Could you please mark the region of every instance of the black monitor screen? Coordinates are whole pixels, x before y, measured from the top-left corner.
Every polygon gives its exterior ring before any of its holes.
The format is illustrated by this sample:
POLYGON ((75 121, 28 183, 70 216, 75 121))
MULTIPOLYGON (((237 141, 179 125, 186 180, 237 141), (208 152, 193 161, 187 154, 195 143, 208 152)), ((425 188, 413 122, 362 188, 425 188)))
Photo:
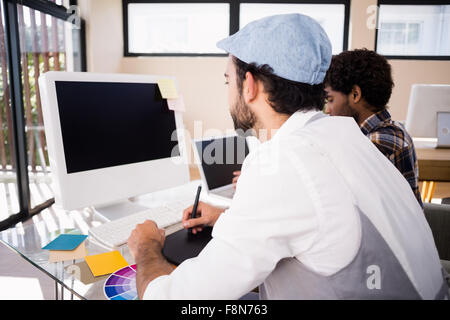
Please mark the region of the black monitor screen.
POLYGON ((179 154, 176 134, 172 140, 172 135, 176 127, 174 112, 168 109, 167 101, 162 98, 157 84, 145 83, 88 82, 56 81, 56 90, 65 156, 67 173, 73 173, 159 159, 168 158, 179 154))
POLYGON ((211 190, 231 184, 234 176, 232 172, 241 170, 242 164, 249 152, 245 137, 237 136, 209 140, 197 141, 196 144, 204 174, 209 190, 211 190))

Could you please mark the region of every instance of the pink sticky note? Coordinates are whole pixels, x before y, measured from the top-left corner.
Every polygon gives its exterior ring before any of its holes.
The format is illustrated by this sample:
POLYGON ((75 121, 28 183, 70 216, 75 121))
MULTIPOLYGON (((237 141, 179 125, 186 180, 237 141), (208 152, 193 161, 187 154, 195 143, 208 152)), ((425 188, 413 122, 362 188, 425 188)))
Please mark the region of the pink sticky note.
POLYGON ((167 100, 169 109, 175 111, 185 112, 185 106, 183 98, 184 97, 180 94, 178 94, 178 98, 176 99, 169 99, 167 100))

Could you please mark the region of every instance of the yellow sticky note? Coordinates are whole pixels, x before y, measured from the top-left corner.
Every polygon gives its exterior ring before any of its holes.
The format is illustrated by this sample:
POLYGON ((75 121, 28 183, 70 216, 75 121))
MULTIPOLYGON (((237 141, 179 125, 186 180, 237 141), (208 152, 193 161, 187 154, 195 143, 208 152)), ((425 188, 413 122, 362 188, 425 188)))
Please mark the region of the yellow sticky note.
POLYGON ((110 252, 88 256, 85 257, 86 262, 94 276, 100 276, 112 273, 128 265, 127 261, 122 256, 119 251, 114 251, 110 252))
POLYGON ((174 81, 171 79, 160 79, 157 81, 162 97, 165 99, 176 99, 178 98, 178 94, 175 85, 174 81))

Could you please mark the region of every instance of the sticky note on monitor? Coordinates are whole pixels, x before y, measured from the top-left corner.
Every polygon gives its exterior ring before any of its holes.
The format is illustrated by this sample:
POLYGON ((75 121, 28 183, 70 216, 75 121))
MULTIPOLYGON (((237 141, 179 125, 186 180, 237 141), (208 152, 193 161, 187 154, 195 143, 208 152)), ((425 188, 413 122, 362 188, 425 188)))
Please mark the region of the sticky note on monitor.
POLYGON ((54 262, 59 262, 72 260, 83 259, 86 255, 86 250, 85 243, 81 243, 76 249, 71 251, 63 250, 50 250, 49 257, 49 262, 53 263, 54 262))
POLYGON ((167 101, 169 109, 174 111, 185 112, 185 106, 183 98, 184 97, 180 94, 179 94, 177 99, 168 99, 167 101))
POLYGON ((176 99, 178 98, 178 94, 175 85, 174 81, 171 79, 160 79, 157 81, 162 97, 165 99, 176 99))
POLYGON ((66 234, 62 234, 48 244, 44 247, 41 249, 48 250, 56 250, 71 251, 76 249, 87 237, 87 235, 66 234))
POLYGON ((85 259, 92 273, 95 277, 104 275, 112 273, 124 267, 128 266, 128 263, 120 253, 119 251, 113 251, 96 255, 86 256, 85 259))

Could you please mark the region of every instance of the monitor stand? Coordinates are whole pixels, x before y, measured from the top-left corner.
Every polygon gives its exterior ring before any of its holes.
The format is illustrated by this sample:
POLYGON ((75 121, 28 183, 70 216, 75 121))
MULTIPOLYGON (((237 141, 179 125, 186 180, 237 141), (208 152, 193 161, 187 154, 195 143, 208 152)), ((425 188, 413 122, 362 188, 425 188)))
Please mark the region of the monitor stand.
POLYGON ((144 206, 143 206, 131 201, 128 200, 108 205, 94 207, 94 213, 101 218, 106 221, 111 221, 119 219, 123 217, 143 211, 149 208, 144 206))

